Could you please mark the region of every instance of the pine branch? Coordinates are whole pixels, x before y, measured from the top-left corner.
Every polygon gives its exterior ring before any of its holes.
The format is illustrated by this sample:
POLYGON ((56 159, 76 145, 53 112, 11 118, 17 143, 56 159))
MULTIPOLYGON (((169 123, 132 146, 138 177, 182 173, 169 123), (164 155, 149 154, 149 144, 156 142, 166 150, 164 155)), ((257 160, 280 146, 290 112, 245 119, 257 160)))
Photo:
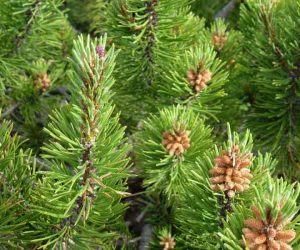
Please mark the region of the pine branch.
POLYGON ((232 202, 230 197, 229 197, 227 193, 225 193, 224 196, 222 196, 218 197, 218 202, 220 207, 220 219, 219 224, 221 228, 224 228, 224 221, 226 221, 226 219, 229 213, 232 212, 232 206, 231 202, 232 202))
MULTIPOLYGON (((148 63, 147 68, 144 69, 145 71, 150 70, 152 66, 150 65, 154 64, 154 61, 153 48, 155 45, 155 38, 154 29, 157 24, 158 20, 158 17, 156 12, 155 7, 158 3, 159 0, 148 0, 150 1, 145 3, 146 7, 145 11, 148 16, 148 22, 147 24, 145 34, 146 32, 145 42, 146 40, 146 45, 144 53, 145 53, 145 58, 147 59, 148 63)), ((146 78, 148 82, 148 85, 152 85, 153 77, 150 76, 146 74, 146 78)))
POLYGON ((26 13, 26 17, 27 17, 25 21, 26 25, 24 30, 20 35, 15 38, 15 46, 14 50, 10 52, 10 54, 14 54, 17 53, 17 52, 23 43, 25 42, 26 38, 30 33, 30 32, 35 20, 39 13, 40 8, 42 4, 42 1, 40 0, 35 0, 35 1, 31 6, 26 13))
MULTIPOLYGON (((295 156, 296 154, 294 145, 296 144, 295 140, 297 136, 297 129, 296 125, 297 117, 297 111, 296 106, 300 103, 297 103, 298 80, 300 76, 299 61, 292 67, 290 67, 279 45, 277 38, 275 29, 271 25, 271 21, 265 8, 262 8, 261 15, 263 23, 265 28, 265 32, 269 39, 271 43, 274 53, 278 60, 280 64, 283 71, 287 73, 291 83, 290 92, 288 100, 289 105, 288 109, 289 119, 289 125, 286 129, 286 133, 284 133, 289 135, 289 144, 287 145, 288 157, 293 164, 297 166, 296 161, 297 161, 295 156)), ((300 169, 298 165, 299 171, 300 169)))
POLYGON ((16 103, 12 105, 2 113, 0 118, 2 119, 8 116, 16 110, 21 104, 20 103, 16 103))

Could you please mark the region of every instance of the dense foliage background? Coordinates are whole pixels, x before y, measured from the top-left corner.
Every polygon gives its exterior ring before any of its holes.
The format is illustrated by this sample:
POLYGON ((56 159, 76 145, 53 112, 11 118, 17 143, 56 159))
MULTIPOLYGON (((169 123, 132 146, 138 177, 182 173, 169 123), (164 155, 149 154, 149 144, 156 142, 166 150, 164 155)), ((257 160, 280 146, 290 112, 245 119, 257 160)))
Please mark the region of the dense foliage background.
POLYGON ((300 0, 71 0, 0 0, 0 249, 182 249, 277 250, 300 249, 299 183, 300 171, 300 81, 300 0))

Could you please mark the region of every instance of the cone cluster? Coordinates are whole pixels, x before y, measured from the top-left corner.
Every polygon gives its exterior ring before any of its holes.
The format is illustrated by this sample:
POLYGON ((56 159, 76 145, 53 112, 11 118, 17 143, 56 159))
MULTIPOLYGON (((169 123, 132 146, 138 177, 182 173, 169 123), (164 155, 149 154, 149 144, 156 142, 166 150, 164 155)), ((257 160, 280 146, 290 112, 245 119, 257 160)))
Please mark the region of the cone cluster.
POLYGON ((174 132, 169 132, 171 131, 165 132, 163 134, 163 138, 162 143, 163 145, 170 155, 174 155, 179 156, 183 154, 190 146, 190 139, 189 137, 190 131, 184 130, 186 129, 182 126, 175 126, 174 128, 174 132))
POLYGON ((263 219, 259 209, 254 205, 251 208, 254 218, 245 220, 244 222, 245 228, 243 228, 243 234, 245 239, 245 243, 247 247, 252 250, 291 250, 293 249, 289 244, 295 237, 297 233, 293 230, 283 230, 286 223, 280 214, 276 218, 272 218, 271 208, 266 211, 266 220, 263 219))
POLYGON ((49 88, 51 85, 51 81, 48 76, 47 73, 39 73, 37 76, 36 80, 35 81, 35 87, 43 92, 46 92, 49 88))
POLYGON ((163 248, 163 250, 167 250, 174 249, 176 244, 176 243, 173 237, 169 234, 169 235, 165 237, 161 240, 160 244, 163 248))
POLYGON ((215 32, 214 34, 213 32, 212 39, 213 45, 219 50, 221 50, 224 46, 227 40, 227 38, 224 32, 215 32))
POLYGON ((189 69, 187 73, 187 78, 190 84, 194 89, 197 94, 207 87, 207 83, 212 79, 212 73, 207 69, 202 69, 202 63, 199 63, 199 65, 196 71, 192 69, 189 69))
POLYGON ((248 167, 252 164, 251 163, 252 154, 241 155, 239 147, 235 145, 228 151, 223 151, 221 156, 217 157, 215 160, 215 166, 209 172, 214 176, 210 180, 212 190, 217 191, 222 191, 226 193, 229 198, 233 198, 237 192, 242 192, 248 189, 251 181, 252 175, 248 167))

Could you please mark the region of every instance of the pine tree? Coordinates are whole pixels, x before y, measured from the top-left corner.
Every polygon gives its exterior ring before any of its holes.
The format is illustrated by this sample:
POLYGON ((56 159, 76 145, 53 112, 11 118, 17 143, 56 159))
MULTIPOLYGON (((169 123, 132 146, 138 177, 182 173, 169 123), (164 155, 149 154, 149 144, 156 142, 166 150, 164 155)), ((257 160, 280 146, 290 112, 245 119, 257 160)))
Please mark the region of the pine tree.
POLYGON ((50 136, 50 140, 43 147, 43 158, 48 159, 47 168, 36 173, 43 179, 34 190, 33 206, 32 211, 39 214, 38 219, 32 223, 34 230, 28 232, 41 249, 89 249, 99 247, 106 249, 112 249, 116 244, 116 240, 123 234, 122 215, 126 206, 120 202, 126 191, 124 182, 128 175, 126 169, 127 162, 126 155, 128 147, 124 139, 124 129, 118 123, 118 117, 112 116, 113 107, 110 101, 112 94, 110 89, 114 81, 111 76, 114 66, 114 62, 116 54, 113 47, 105 52, 106 36, 91 42, 89 36, 85 42, 82 36, 73 44, 72 69, 70 75, 70 80, 72 84, 72 102, 60 110, 56 110, 51 116, 51 121, 45 130, 50 136))

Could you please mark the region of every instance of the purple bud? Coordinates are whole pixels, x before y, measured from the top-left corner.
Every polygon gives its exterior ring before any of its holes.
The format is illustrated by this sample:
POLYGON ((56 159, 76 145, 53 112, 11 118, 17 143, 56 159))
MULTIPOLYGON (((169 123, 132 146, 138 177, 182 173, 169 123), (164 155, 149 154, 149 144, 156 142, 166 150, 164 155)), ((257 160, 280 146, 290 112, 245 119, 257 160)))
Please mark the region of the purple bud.
POLYGON ((105 49, 103 45, 97 45, 96 50, 96 52, 100 59, 103 59, 105 56, 105 49))

